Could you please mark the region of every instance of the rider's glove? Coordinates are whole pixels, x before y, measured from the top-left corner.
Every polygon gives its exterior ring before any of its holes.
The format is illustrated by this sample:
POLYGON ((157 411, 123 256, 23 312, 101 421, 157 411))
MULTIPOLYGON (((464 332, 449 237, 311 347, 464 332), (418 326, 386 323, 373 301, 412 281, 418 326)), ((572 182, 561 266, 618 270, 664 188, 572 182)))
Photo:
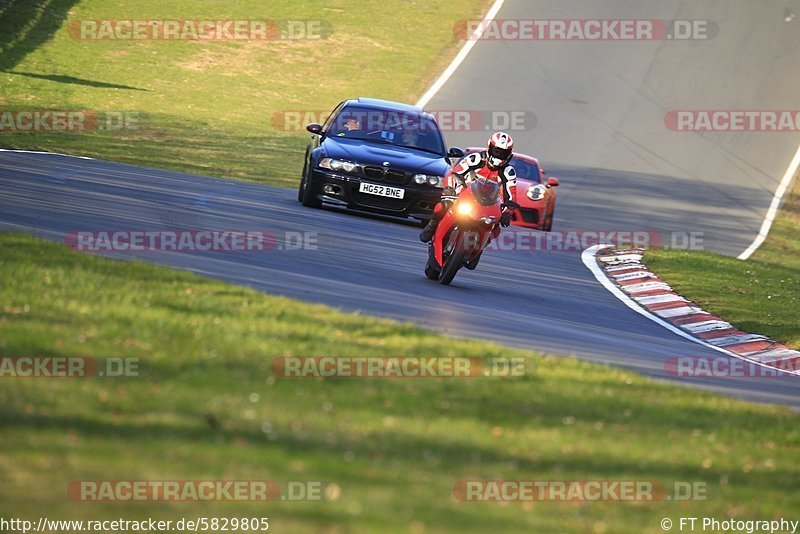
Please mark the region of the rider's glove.
POLYGON ((501 205, 501 209, 503 210, 500 222, 501 226, 505 228, 509 226, 512 218, 512 210, 518 209, 521 206, 512 200, 508 200, 501 205))
POLYGON ((441 203, 446 206, 450 203, 455 202, 457 195, 455 191, 452 187, 446 187, 443 191, 441 198, 441 203))

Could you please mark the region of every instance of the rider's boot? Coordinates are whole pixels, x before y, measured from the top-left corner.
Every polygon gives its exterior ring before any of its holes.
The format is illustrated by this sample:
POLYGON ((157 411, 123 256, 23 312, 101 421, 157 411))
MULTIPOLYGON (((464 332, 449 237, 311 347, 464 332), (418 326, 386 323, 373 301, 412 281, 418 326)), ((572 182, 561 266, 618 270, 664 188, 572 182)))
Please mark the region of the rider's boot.
POLYGON ((435 232, 439 222, 436 218, 432 218, 420 233, 419 235, 420 241, 425 242, 429 242, 432 238, 435 232))

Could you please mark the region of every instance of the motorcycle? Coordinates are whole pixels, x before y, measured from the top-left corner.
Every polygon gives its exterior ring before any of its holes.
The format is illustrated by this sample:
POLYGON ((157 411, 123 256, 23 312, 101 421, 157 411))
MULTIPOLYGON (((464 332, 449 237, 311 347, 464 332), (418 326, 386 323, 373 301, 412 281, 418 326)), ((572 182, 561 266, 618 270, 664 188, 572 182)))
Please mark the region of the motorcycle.
MULTIPOLYGON (((501 206, 499 183, 481 177, 464 186, 458 195, 443 197, 447 205, 446 212, 440 221, 429 244, 428 259, 425 269, 426 277, 448 286, 462 267, 472 270, 476 267, 483 251, 492 239, 497 237, 501 231, 500 226, 503 210, 501 206)), ((508 202, 507 208, 513 209, 513 202, 508 202)))

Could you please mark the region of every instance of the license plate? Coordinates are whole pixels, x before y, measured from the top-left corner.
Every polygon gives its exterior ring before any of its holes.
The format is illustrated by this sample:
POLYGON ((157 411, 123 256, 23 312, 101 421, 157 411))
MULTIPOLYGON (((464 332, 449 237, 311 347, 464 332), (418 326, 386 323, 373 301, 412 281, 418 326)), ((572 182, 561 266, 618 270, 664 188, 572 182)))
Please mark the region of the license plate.
POLYGON ((360 192, 374 195, 398 199, 404 199, 404 189, 385 186, 383 185, 361 182, 359 189, 360 192))

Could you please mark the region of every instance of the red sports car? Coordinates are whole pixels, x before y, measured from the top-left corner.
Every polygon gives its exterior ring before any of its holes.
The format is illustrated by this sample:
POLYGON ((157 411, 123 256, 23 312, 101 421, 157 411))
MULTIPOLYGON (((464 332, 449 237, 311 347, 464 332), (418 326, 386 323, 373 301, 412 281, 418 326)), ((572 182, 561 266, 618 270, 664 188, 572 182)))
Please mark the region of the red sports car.
MULTIPOLYGON (((545 178, 545 171, 540 168, 537 158, 515 152, 510 163, 514 167, 517 177, 516 196, 513 200, 521 206, 513 212, 512 225, 548 231, 552 229, 557 194, 555 189, 560 183, 556 177, 545 178)), ((465 151, 468 153, 480 151, 482 148, 470 147, 465 151)), ((449 170, 444 183, 449 183, 449 170)))

